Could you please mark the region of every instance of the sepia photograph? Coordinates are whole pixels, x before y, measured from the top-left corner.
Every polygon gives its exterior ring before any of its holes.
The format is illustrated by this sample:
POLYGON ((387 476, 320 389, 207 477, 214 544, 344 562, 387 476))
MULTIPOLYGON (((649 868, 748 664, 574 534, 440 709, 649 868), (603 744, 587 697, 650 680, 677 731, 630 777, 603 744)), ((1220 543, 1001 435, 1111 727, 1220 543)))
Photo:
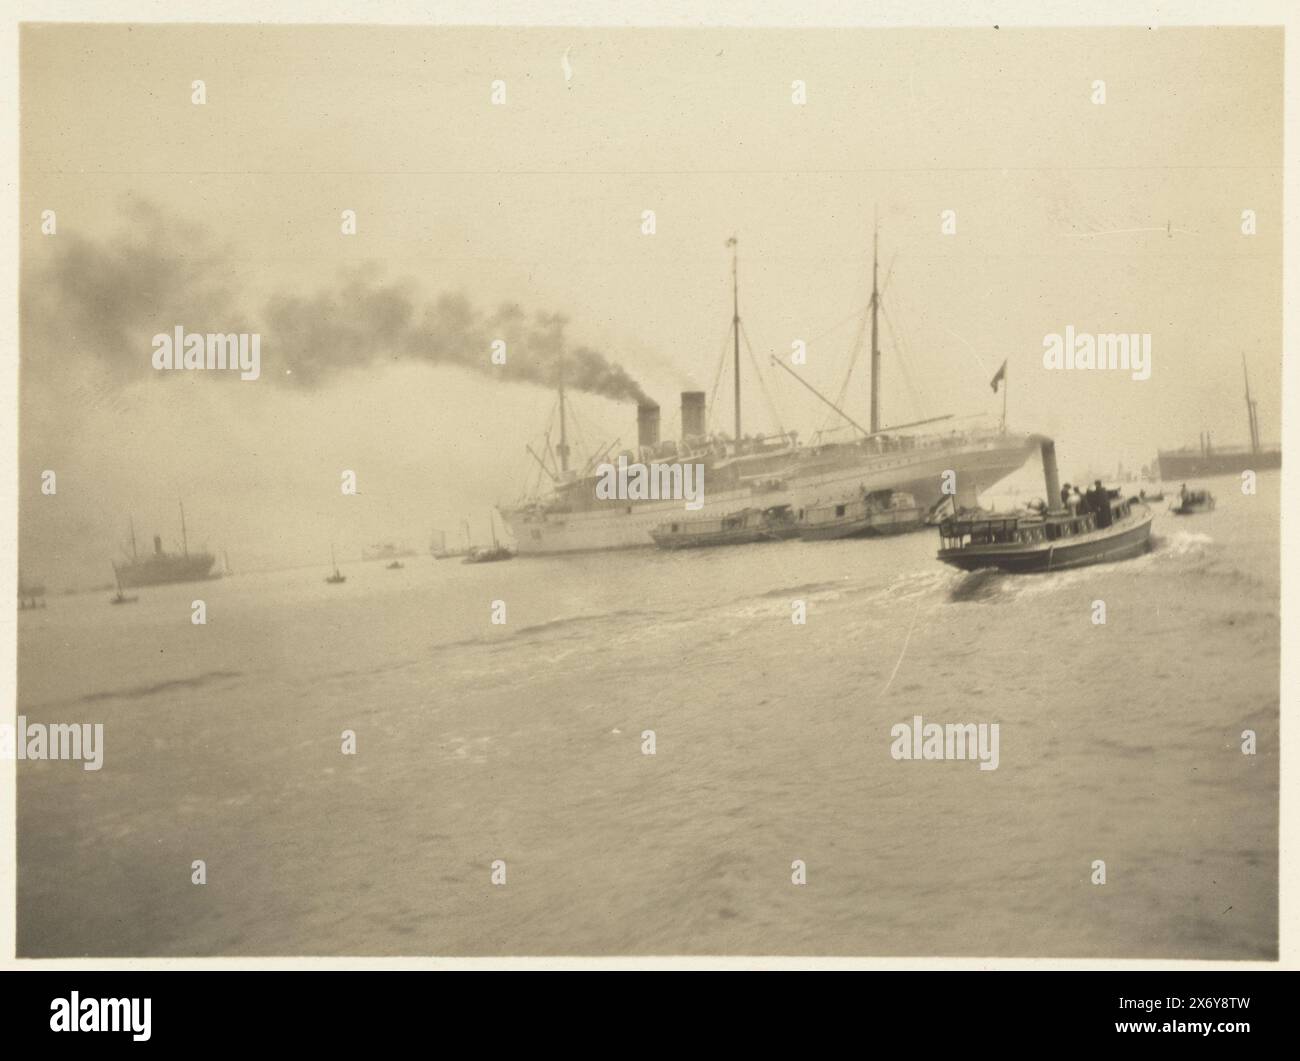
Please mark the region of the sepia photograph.
POLYGON ((16 770, 16 958, 844 958, 1278 961, 1282 674, 1285 34, 1282 25, 521 25, 369 24, 27 20, 17 27, 16 690, 0 739, 16 770))

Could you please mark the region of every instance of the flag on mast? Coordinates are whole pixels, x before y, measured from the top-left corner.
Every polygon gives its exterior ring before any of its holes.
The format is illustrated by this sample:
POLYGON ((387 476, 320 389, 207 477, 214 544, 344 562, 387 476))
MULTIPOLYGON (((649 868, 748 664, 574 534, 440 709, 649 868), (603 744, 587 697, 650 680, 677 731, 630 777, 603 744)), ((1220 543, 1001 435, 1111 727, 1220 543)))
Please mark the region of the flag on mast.
POLYGON ((999 384, 1006 380, 1007 361, 1005 359, 1001 366, 991 381, 991 387, 995 394, 998 390, 999 384))

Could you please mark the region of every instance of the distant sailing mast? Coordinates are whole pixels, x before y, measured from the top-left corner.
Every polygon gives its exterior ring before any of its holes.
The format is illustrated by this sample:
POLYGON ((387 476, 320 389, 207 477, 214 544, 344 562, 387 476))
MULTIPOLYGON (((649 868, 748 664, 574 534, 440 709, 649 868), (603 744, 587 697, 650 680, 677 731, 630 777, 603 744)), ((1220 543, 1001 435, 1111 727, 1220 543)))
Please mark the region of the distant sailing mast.
POLYGON ((565 478, 568 470, 568 462, 570 450, 567 441, 567 427, 564 370, 564 355, 563 340, 561 336, 558 357, 558 378, 560 439, 557 451, 560 463, 561 478, 565 478))
POLYGON ((331 560, 333 568, 333 573, 324 580, 331 584, 340 584, 346 581, 346 577, 339 570, 335 556, 335 551, 333 543, 331 543, 331 560))
POLYGON ((880 300, 878 286, 878 246, 879 226, 877 213, 873 220, 873 285, 871 299, 871 352, 870 433, 875 434, 880 431, 879 403, 881 358, 878 340, 878 313, 880 300))
POLYGON ((1257 408, 1257 403, 1251 397, 1246 359, 1242 354, 1243 374, 1245 378, 1245 398, 1248 410, 1252 455, 1258 455, 1260 447, 1257 408))
POLYGON ((734 235, 726 242, 733 252, 733 319, 732 326, 734 350, 734 436, 738 447, 741 439, 741 388, 740 365, 740 318, 738 308, 738 239, 734 235))

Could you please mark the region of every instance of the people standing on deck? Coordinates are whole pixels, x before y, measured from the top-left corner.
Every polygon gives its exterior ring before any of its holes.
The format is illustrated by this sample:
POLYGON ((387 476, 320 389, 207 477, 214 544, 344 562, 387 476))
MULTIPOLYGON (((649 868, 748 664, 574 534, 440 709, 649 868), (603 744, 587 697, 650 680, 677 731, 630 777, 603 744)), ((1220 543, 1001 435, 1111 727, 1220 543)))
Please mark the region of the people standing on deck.
POLYGON ((1095 496, 1095 509, 1098 527, 1109 527, 1111 523, 1111 513, 1108 493, 1102 484, 1100 480, 1096 480, 1094 490, 1089 492, 1095 496))
POLYGON ((1068 510, 1071 509, 1071 484, 1065 483, 1060 492, 1062 507, 1068 510))
POLYGON ((1094 490, 1090 487, 1084 491, 1077 493, 1077 516, 1084 517, 1095 511, 1096 500, 1094 490))

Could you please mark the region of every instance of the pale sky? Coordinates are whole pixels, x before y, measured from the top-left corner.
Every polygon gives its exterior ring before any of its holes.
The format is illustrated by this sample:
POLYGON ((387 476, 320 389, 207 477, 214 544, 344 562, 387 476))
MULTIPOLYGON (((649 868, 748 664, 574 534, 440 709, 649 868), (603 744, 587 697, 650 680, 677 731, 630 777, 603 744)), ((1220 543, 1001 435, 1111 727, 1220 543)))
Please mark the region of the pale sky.
MULTIPOLYGON (((712 390, 731 315, 728 236, 740 237, 741 314, 782 423, 808 437, 826 418, 814 399, 765 360, 807 340, 806 380, 837 394, 870 289, 872 211, 879 211, 885 311, 882 409, 885 423, 1001 410, 988 381, 1004 358, 1010 366, 1010 426, 1055 435, 1063 471, 1137 466, 1209 429, 1220 444, 1247 442, 1240 358, 1247 356, 1265 442, 1280 438, 1282 31, 1266 29, 835 31, 26 26, 22 42, 23 354, 20 487, 22 568, 53 587, 105 578, 132 515, 139 533, 176 537, 175 500, 184 498, 194 540, 229 550, 236 567, 319 561, 389 538, 426 548, 429 530, 471 515, 485 534, 487 505, 516 498, 554 400, 543 387, 493 376, 485 348, 434 365, 374 325, 392 301, 414 311, 453 295, 490 314, 503 303, 568 318, 568 342, 601 352, 662 404, 664 433, 676 432, 679 390, 712 390), (150 336, 175 326, 263 334, 262 380, 250 383, 152 370, 150 336), (1153 377, 1045 371, 1042 337, 1071 325, 1078 331, 1151 333, 1153 377), (341 470, 357 471, 361 496, 341 497, 341 470), (286 334, 287 320, 315 322, 320 337, 286 334), (57 497, 40 495, 41 470, 59 473, 57 497), (340 234, 342 210, 357 211, 358 235, 340 234), (41 211, 57 212, 57 235, 41 234, 41 211), (1256 211, 1258 235, 1242 235, 1242 210, 1256 211), (791 104, 792 81, 806 82, 807 104, 791 104), (656 212, 656 234, 641 234, 642 211, 656 212), (942 234, 942 211, 956 211, 957 233, 942 234), (191 103, 193 80, 206 82, 207 103, 191 103), (490 103, 496 79, 505 82, 506 104, 490 103), (1105 81, 1106 103, 1092 103, 1094 81, 1105 81)), ((636 438, 633 406, 582 394, 573 399, 587 446, 636 438)), ((745 356, 746 430, 776 426, 745 356)), ((870 396, 864 360, 850 385, 845 409, 865 421, 870 396)), ((730 377, 724 375, 712 422, 731 430, 730 377)))

